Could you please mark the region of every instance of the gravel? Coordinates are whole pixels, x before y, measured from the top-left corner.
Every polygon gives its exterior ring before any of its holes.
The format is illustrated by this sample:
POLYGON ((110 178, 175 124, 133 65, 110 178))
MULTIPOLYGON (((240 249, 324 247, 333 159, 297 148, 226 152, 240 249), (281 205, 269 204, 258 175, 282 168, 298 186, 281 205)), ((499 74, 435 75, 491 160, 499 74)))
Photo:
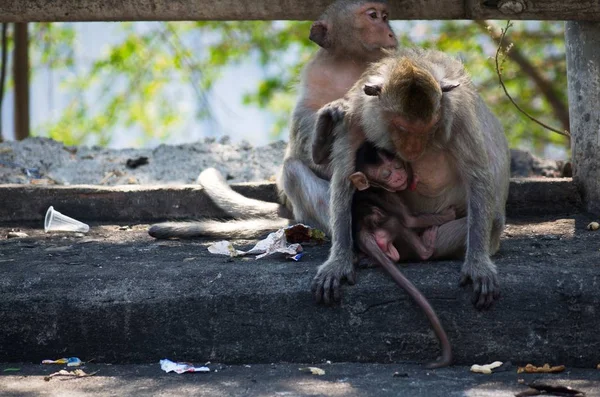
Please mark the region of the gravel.
MULTIPOLYGON (((282 162, 286 144, 283 140, 254 148, 249 142, 231 143, 227 136, 217 141, 211 138, 189 144, 173 145, 163 144, 154 148, 142 149, 108 149, 100 147, 71 147, 50 139, 37 137, 19 141, 8 141, 0 144, 0 184, 53 184, 68 185, 79 184, 104 185, 143 184, 147 185, 164 184, 193 184, 202 170, 208 167, 214 167, 220 170, 230 182, 240 182, 273 180, 282 162), (140 164, 136 168, 128 167, 127 162, 140 164)), ((511 149, 511 175, 520 177, 537 176, 557 177, 562 176, 563 162, 559 161, 539 159, 526 151, 511 149)))

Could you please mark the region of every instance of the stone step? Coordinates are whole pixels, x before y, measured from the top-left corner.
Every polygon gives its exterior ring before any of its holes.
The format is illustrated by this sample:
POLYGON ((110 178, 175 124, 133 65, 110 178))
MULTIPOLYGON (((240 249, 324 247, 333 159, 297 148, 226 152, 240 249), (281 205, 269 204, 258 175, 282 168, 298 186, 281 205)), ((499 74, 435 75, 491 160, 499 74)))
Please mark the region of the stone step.
MULTIPOLYGON (((379 269, 360 269, 356 286, 344 286, 342 304, 331 308, 315 305, 309 287, 317 266, 325 260, 330 246, 305 247, 305 255, 299 263, 278 256, 261 259, 220 257, 206 252, 208 240, 158 241, 148 237, 145 224, 121 231, 118 226, 91 224, 90 233, 84 237, 44 233, 39 228, 23 230, 31 237, 0 241, 0 361, 36 362, 46 358, 72 356, 108 363, 148 363, 167 356, 201 363, 209 360, 223 363, 322 362, 362 362, 431 361, 439 354, 439 346, 421 310, 379 269)), ((401 269, 430 300, 445 327, 453 347, 456 364, 469 364, 502 361, 562 364, 589 368, 598 364, 600 287, 600 235, 584 228, 592 218, 584 215, 510 219, 498 254, 494 258, 500 274, 502 297, 490 311, 479 312, 470 304, 471 290, 458 288, 460 260, 401 264, 401 269)), ((9 227, 0 227, 0 236, 6 236, 9 227)))
MULTIPOLYGON (((58 210, 80 220, 102 222, 153 222, 163 220, 209 217, 226 217, 225 213, 215 206, 198 185, 186 185, 162 186, 148 185, 118 186, 76 185, 70 186, 0 185, 0 222, 43 221, 46 210, 52 205, 58 210)), ((570 178, 512 178, 507 206, 508 216, 559 214, 575 213, 581 209, 581 198, 570 178)), ((235 190, 248 197, 274 202, 278 200, 274 183, 263 182, 261 183, 246 183, 232 185, 235 190)))

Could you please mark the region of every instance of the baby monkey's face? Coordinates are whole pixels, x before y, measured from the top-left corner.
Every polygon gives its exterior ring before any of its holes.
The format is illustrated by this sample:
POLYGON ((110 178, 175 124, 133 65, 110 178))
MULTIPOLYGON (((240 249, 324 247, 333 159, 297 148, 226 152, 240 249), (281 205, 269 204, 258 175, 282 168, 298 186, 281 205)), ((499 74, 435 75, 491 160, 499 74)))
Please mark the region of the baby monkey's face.
POLYGON ((393 159, 383 158, 383 163, 378 166, 369 167, 367 174, 369 179, 385 187, 391 191, 398 191, 405 190, 408 185, 408 173, 404 163, 400 160, 396 158, 393 159))

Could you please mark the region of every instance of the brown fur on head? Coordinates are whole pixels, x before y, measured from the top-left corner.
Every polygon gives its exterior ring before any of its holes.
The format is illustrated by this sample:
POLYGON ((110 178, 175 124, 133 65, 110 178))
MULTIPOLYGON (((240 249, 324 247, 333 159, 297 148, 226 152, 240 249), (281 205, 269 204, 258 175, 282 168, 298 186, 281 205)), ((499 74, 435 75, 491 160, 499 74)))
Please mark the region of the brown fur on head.
POLYGON ((408 58, 403 58, 395 66, 391 73, 388 81, 382 88, 382 93, 380 97, 383 107, 398 114, 405 116, 409 120, 417 120, 429 121, 436 115, 439 109, 442 95, 442 91, 439 82, 435 79, 433 75, 426 70, 416 65, 413 61, 408 58))
POLYGON ((457 81, 443 79, 440 81, 434 77, 430 68, 427 64, 421 65, 418 59, 403 56, 396 59, 392 63, 388 63, 388 70, 384 78, 376 77, 363 87, 364 93, 369 96, 376 96, 384 118, 388 122, 384 131, 389 131, 397 154, 406 161, 414 161, 422 155, 438 125, 442 114, 441 109, 443 93, 451 91, 460 85, 457 81))
POLYGON ((397 48, 397 40, 389 24, 388 18, 387 1, 379 0, 338 0, 329 6, 319 19, 312 24, 309 39, 333 54, 357 59, 376 60, 382 56, 382 49, 397 48))

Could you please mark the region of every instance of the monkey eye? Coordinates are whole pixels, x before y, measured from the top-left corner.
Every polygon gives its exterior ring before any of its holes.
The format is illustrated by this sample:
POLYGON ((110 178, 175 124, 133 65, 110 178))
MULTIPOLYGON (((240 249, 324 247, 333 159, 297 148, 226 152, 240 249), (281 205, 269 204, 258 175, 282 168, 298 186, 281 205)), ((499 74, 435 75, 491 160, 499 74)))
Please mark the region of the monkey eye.
POLYGON ((370 17, 370 18, 375 20, 376 19, 378 18, 377 11, 372 9, 372 10, 367 11, 367 13, 370 17))
POLYGON ((381 178, 385 179, 386 181, 391 175, 391 171, 388 169, 383 169, 381 173, 381 178))
POLYGON ((382 20, 385 22, 387 22, 388 18, 388 14, 387 13, 383 13, 382 16, 382 20))
POLYGON ((402 164, 400 162, 396 161, 394 163, 394 168, 397 169, 402 169, 404 168, 402 164))

